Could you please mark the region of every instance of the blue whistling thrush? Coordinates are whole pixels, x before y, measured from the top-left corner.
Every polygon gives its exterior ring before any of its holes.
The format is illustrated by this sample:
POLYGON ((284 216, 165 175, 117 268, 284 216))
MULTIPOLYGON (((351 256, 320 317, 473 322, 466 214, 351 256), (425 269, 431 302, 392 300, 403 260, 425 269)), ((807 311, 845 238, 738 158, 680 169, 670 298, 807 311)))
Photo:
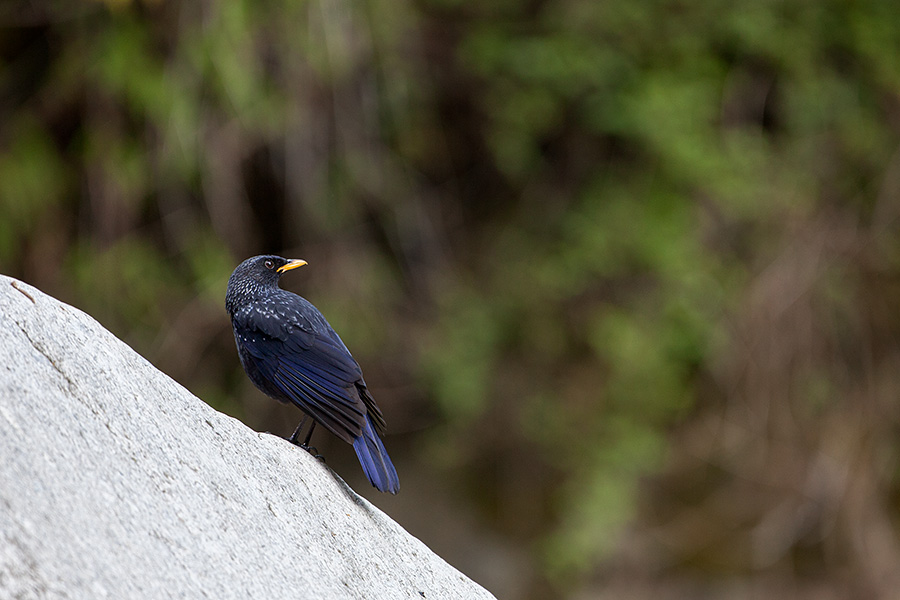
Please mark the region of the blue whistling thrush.
POLYGON ((307 448, 316 423, 320 423, 337 436, 353 445, 367 479, 380 491, 395 494, 400 490, 398 476, 379 436, 385 432, 385 420, 368 389, 359 366, 342 341, 318 309, 305 299, 278 286, 279 279, 286 271, 305 265, 306 261, 268 255, 249 258, 236 268, 229 279, 225 304, 231 318, 240 361, 251 381, 266 394, 282 402, 296 404, 306 415, 288 440, 296 444, 299 432, 310 415, 314 420, 301 447, 307 448))

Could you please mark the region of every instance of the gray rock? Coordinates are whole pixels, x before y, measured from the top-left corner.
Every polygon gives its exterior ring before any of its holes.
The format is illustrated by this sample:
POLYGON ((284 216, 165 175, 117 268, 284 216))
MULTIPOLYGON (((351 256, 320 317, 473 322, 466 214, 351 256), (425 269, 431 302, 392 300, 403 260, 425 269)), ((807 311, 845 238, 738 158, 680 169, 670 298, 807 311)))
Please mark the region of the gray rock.
POLYGON ((493 598, 488 592, 461 574, 346 485, 321 462, 274 436, 261 434, 216 411, 153 366, 84 313, 14 279, 0 276, 0 551, 0 598, 263 598, 385 598, 493 598))

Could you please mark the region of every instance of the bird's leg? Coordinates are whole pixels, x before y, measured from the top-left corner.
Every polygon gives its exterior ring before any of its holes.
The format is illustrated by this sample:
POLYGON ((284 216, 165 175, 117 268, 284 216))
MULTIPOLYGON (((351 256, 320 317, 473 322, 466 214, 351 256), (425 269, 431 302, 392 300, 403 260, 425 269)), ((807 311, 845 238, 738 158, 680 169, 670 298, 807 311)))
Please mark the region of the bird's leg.
MULTIPOLYGON (((293 433, 288 440, 291 443, 296 445, 298 436, 302 428, 310 416, 305 414, 303 418, 296 428, 293 433)), ((307 437, 306 441, 303 445, 304 447, 309 440, 309 437, 307 437)))
POLYGON ((324 459, 324 457, 318 454, 317 448, 309 446, 309 443, 316 424, 315 420, 312 423, 303 442, 298 444, 298 438, 299 434, 309 417, 309 415, 305 415, 296 428, 293 433, 288 439, 289 442, 311 453, 315 458, 324 459))
POLYGON ((315 455, 318 455, 317 449, 309 446, 309 442, 310 442, 313 431, 315 427, 316 423, 314 420, 308 432, 304 441, 301 445, 302 448, 306 449, 315 455), (315 452, 312 451, 315 450, 315 452))

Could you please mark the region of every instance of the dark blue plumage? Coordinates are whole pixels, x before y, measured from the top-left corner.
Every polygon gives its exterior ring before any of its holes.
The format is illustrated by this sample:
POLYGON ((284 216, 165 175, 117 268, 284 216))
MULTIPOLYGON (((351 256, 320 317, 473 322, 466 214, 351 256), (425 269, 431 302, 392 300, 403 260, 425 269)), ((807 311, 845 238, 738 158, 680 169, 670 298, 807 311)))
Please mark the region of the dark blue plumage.
POLYGON ((240 361, 252 382, 266 394, 280 401, 294 404, 337 436, 353 445, 367 478, 381 492, 399 492, 399 479, 379 436, 385 429, 384 417, 367 388, 360 368, 340 338, 317 309, 305 299, 278 287, 280 276, 288 270, 304 265, 305 261, 292 261, 276 256, 258 256, 246 260, 237 267, 230 277, 226 294, 226 308, 231 318, 240 361))

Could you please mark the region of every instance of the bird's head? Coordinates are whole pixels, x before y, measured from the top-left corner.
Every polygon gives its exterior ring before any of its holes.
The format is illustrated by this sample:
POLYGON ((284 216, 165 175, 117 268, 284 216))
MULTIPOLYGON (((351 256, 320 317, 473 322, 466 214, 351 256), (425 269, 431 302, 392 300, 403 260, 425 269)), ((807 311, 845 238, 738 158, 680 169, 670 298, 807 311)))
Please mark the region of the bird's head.
POLYGON ((278 281, 283 273, 308 264, 304 259, 287 259, 274 255, 260 255, 245 260, 234 270, 229 279, 226 295, 226 308, 231 312, 242 301, 247 301, 262 295, 277 287, 278 281))

